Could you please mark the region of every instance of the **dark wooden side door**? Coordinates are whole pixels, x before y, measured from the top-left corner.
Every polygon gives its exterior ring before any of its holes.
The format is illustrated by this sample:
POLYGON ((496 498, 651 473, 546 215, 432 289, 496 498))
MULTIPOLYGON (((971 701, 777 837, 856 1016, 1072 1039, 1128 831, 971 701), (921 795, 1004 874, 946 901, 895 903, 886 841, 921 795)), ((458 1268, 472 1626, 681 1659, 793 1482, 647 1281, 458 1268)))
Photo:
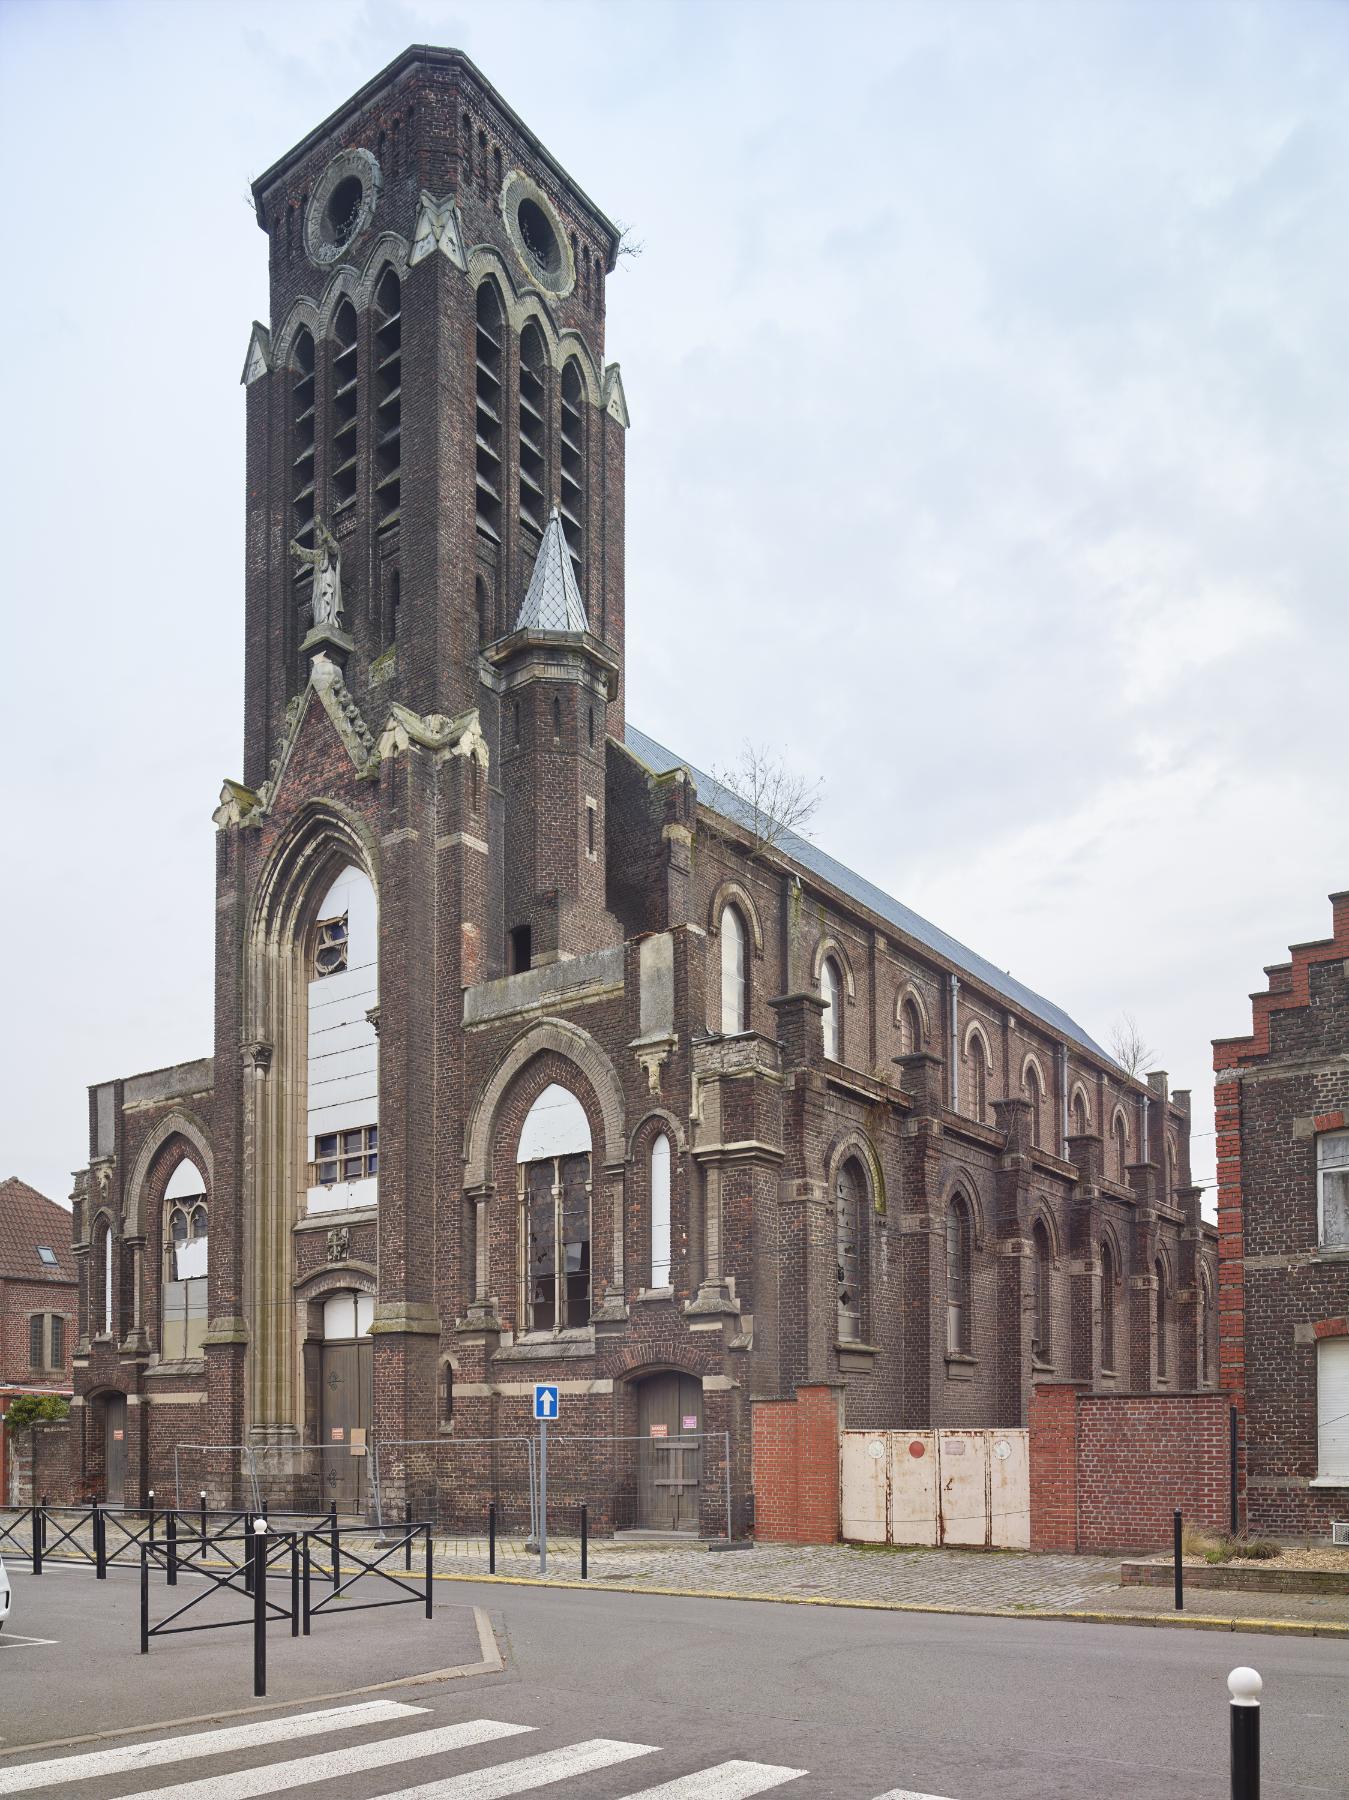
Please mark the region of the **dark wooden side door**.
POLYGON ((109 1394, 104 1401, 104 1410, 106 1498, 110 1506, 125 1504, 127 1402, 123 1394, 109 1394))
POLYGON ((702 1465, 701 1383, 696 1377, 673 1373, 651 1376, 638 1389, 638 1479, 640 1524, 645 1528, 696 1533, 699 1527, 699 1500, 702 1465))
POLYGON ((351 1455, 352 1430, 368 1429, 372 1410, 372 1344, 369 1339, 326 1341, 321 1348, 321 1418, 320 1431, 322 1491, 324 1503, 336 1501, 339 1513, 363 1514, 366 1495, 366 1457, 351 1455))

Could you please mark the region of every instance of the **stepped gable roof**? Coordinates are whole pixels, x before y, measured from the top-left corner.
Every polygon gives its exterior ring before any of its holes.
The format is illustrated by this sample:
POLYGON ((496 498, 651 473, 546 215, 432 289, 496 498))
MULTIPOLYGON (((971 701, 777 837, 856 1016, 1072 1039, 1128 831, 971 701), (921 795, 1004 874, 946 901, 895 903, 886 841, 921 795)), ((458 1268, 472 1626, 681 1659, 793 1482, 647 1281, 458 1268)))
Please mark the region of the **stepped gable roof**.
POLYGON ((545 632, 580 633, 588 631, 588 620, 577 584, 558 509, 554 506, 543 537, 515 629, 545 632))
POLYGON ((11 1177, 0 1183, 0 1277, 76 1281, 77 1275, 71 1241, 71 1213, 18 1178, 11 1177), (39 1255, 40 1248, 52 1252, 56 1259, 54 1265, 39 1255))
MULTIPOLYGON (((1114 1066, 1114 1059, 1062 1010, 793 831, 785 831, 776 846, 782 854, 894 926, 897 931, 924 946, 1007 1000, 1015 1008, 1114 1066)), ((625 729, 625 745, 648 767, 660 775, 682 766, 688 770, 704 805, 708 794, 717 794, 717 803, 712 808, 748 830, 752 828, 748 807, 722 785, 627 722, 625 729)))

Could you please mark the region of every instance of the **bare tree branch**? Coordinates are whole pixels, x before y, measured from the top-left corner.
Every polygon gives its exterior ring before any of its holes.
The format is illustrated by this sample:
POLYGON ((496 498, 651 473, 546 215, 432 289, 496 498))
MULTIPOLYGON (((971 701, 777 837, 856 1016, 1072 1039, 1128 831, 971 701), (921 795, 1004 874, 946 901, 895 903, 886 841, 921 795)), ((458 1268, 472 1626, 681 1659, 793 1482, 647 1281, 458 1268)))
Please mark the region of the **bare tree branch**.
POLYGON ((1112 1056, 1131 1077, 1140 1078, 1156 1063, 1157 1051, 1147 1043, 1133 1014, 1125 1010, 1111 1026, 1108 1042, 1112 1056))
POLYGON ((770 747, 745 741, 734 767, 712 769, 713 788, 705 802, 715 810, 726 812, 749 831, 753 840, 751 855, 778 848, 788 833, 795 832, 809 837, 809 823, 821 802, 823 782, 818 779, 811 781, 790 768, 783 757, 770 747), (726 806, 728 797, 739 805, 726 806))

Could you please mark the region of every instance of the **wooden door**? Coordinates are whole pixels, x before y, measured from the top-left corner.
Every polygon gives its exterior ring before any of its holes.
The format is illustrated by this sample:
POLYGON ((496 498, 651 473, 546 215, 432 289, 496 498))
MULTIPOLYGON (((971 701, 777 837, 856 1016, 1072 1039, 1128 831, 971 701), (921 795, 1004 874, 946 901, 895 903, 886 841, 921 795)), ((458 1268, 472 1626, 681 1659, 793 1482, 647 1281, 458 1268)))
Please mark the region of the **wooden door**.
POLYGON ((125 1504, 127 1402, 123 1394, 109 1394, 104 1401, 104 1443, 106 1500, 108 1504, 119 1506, 125 1504))
POLYGON ((368 1340, 326 1341, 321 1347, 320 1370, 321 1382, 320 1454, 323 1505, 336 1501, 339 1513, 363 1515, 366 1493, 366 1457, 351 1454, 353 1429, 368 1429, 372 1410, 372 1344, 368 1340))
POLYGON ((643 1528, 695 1532, 699 1529, 699 1500, 702 1466, 701 1382, 695 1377, 673 1373, 650 1377, 638 1389, 638 1468, 639 1522, 643 1528))

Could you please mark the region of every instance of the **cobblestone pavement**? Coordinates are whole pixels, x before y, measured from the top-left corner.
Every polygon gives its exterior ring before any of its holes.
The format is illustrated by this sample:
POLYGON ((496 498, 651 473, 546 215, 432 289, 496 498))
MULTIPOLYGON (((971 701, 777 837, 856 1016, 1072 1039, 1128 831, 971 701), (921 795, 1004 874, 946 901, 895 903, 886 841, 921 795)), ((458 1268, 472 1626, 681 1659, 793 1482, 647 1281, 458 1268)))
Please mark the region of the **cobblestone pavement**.
MULTIPOLYGON (((598 1540, 589 1546, 589 1576, 595 1581, 658 1589, 925 1606, 961 1611, 1080 1612, 1143 1618, 1173 1614, 1170 1588, 1120 1587, 1120 1558, 951 1549, 876 1549, 847 1545, 817 1546, 762 1545, 717 1553, 705 1548, 598 1540)), ((1221 1620, 1255 1619, 1349 1626, 1349 1596, 1315 1596, 1189 1589, 1185 1598, 1189 1615, 1221 1620)), ((443 1572, 470 1575, 487 1573, 487 1541, 462 1538, 437 1542, 436 1567, 443 1572)), ((579 1541, 575 1536, 549 1537, 547 1578, 564 1582, 580 1579, 579 1541)), ((497 1574, 537 1579, 539 1557, 519 1539, 500 1539, 497 1548, 497 1574)))
MULTIPOLYGON (((1028 1610, 1103 1609, 1118 1590, 1119 1558, 952 1550, 872 1549, 843 1545, 819 1546, 761 1545, 718 1553, 656 1544, 616 1547, 602 1540, 590 1546, 589 1571, 591 1579, 656 1588, 939 1606, 960 1610, 1028 1610)), ((486 1572, 486 1543, 462 1538, 437 1545, 437 1568, 466 1574, 486 1572)), ((548 1577, 567 1581, 579 1577, 579 1543, 575 1538, 549 1539, 548 1577)), ((504 1575, 537 1576, 538 1556, 515 1539, 498 1543, 497 1573, 504 1575)))

